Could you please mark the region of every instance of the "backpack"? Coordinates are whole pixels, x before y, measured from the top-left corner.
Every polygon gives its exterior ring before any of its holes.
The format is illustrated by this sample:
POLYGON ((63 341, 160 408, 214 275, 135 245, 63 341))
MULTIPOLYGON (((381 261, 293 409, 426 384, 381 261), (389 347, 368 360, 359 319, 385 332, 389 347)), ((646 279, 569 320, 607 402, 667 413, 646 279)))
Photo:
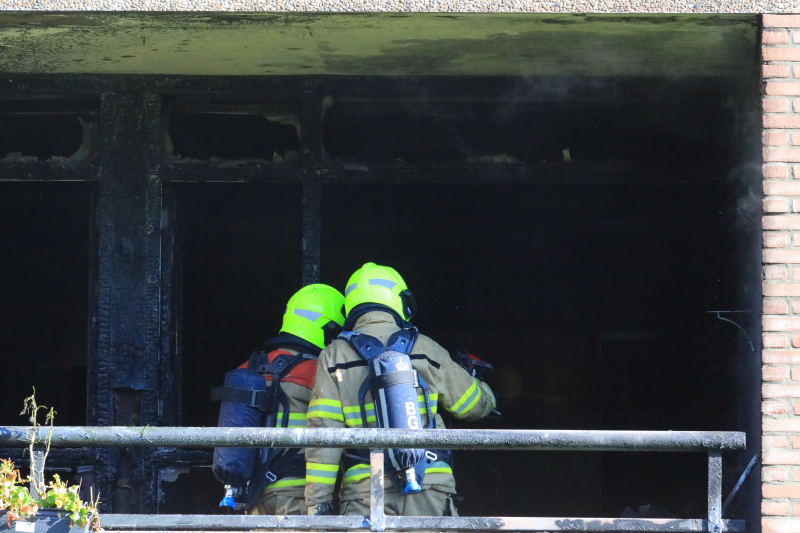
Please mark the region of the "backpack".
MULTIPOLYGON (((282 406, 281 427, 287 427, 290 419, 290 401, 280 386, 281 380, 294 382, 310 388, 311 383, 301 382, 287 374, 301 362, 317 357, 303 354, 297 355, 281 350, 275 350, 271 352, 257 351, 252 354, 247 364, 226 374, 223 386, 212 388, 211 401, 221 401, 218 427, 276 427, 276 416, 282 406), (272 385, 268 387, 267 380, 272 380, 272 385)), ((300 449, 282 449, 228 448, 215 448, 212 471, 215 477, 226 486, 226 494, 219 506, 236 508, 237 500, 245 510, 250 508, 267 485, 282 477, 292 476, 305 477, 305 458, 298 455, 300 449)))
MULTIPOLYGON (((346 340, 355 351, 366 360, 369 374, 359 389, 358 398, 362 419, 366 425, 367 417, 365 403, 366 392, 370 391, 375 405, 376 420, 378 428, 409 429, 423 429, 419 407, 417 387, 423 390, 429 421, 423 428, 435 427, 435 417, 432 412, 428 388, 424 378, 413 369, 409 355, 418 337, 417 329, 404 329, 396 332, 389 338, 385 347, 376 337, 355 332, 344 332, 338 337, 346 340)), ((415 449, 388 449, 386 455, 387 462, 385 469, 399 494, 412 494, 420 492, 426 468, 440 457, 434 451, 415 449)), ((362 455, 369 453, 361 450, 362 455)))

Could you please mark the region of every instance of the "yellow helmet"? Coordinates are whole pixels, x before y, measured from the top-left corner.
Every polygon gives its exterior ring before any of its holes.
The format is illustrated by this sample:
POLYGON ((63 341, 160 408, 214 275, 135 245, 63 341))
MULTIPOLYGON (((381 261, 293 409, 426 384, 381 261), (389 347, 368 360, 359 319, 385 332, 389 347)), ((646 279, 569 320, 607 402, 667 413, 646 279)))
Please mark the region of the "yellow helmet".
POLYGON ((342 313, 344 302, 344 298, 341 293, 332 287, 322 284, 313 284, 302 288, 291 297, 287 305, 280 332, 294 335, 320 348, 325 348, 325 330, 331 330, 344 325, 344 317, 342 313))
POLYGON ((410 320, 416 312, 413 296, 402 277, 391 267, 377 265, 373 263, 366 263, 350 277, 346 285, 345 298, 345 314, 349 315, 353 309, 362 304, 378 304, 392 309, 404 320, 410 320))

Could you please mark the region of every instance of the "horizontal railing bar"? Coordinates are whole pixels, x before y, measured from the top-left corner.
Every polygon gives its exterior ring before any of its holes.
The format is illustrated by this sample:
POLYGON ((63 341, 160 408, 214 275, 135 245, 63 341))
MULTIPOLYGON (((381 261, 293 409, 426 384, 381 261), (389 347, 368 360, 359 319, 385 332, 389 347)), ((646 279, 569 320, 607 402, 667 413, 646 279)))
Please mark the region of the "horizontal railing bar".
MULTIPOLYGON (((501 430, 469 430, 461 429, 431 430, 317 428, 299 429, 265 428, 127 427, 65 426, 53 428, 51 445, 55 447, 102 447, 111 446, 134 447, 272 447, 303 448, 307 447, 370 448, 378 449, 400 447, 438 449, 586 451, 666 451, 677 452, 745 450, 745 434, 740 432, 661 431, 501 430)), ((31 427, 21 426, 0 427, 0 446, 27 446, 30 442, 31 427)), ((50 428, 39 428, 38 440, 43 440, 50 428)))
MULTIPOLYGON (((421 530, 452 531, 493 531, 500 530, 523 531, 574 531, 597 532, 624 531, 643 531, 655 533, 708 532, 707 519, 652 519, 606 518, 496 517, 402 517, 386 516, 386 531, 421 530)), ((193 531, 246 531, 254 529, 274 529, 283 531, 336 530, 369 530, 371 524, 367 516, 335 516, 205 515, 142 515, 100 514, 101 527, 108 530, 137 531, 168 531, 172 533, 193 531)), ((745 532, 745 520, 722 520, 723 531, 736 533, 745 532)))

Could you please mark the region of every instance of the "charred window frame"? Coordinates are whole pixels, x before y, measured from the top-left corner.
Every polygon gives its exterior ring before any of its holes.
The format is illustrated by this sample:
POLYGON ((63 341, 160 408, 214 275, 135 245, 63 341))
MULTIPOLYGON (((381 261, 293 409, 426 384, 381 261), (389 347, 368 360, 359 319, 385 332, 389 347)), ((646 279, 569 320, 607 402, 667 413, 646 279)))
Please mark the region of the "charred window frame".
MULTIPOLYGON (((88 422, 97 425, 180 425, 181 348, 180 259, 175 253, 175 199, 172 184, 217 182, 290 183, 302 185, 302 284, 320 280, 321 197, 323 184, 396 183, 598 184, 667 183, 674 172, 654 168, 642 171, 602 165, 566 167, 560 164, 484 165, 465 162, 381 165, 364 172, 362 167, 326 161, 323 149, 323 114, 330 98, 345 100, 384 98, 395 101, 412 100, 420 94, 447 99, 560 98, 559 88, 546 80, 527 80, 523 87, 512 78, 405 78, 401 80, 358 77, 326 78, 240 78, 19 75, 0 80, 0 94, 80 95, 100 99, 96 158, 61 161, 14 160, 0 163, 0 181, 81 181, 93 184, 93 227, 91 238, 94 246, 90 288, 88 422), (291 165, 186 163, 170 157, 166 142, 170 110, 220 109, 232 102, 269 102, 275 109, 257 109, 259 113, 291 112, 299 118, 301 161, 291 165)), ((201 450, 163 449, 66 450, 51 459, 53 466, 79 464, 94 476, 94 484, 115 513, 155 512, 158 507, 159 481, 165 467, 208 464, 209 453, 201 450)), ((665 85, 662 80, 599 80, 578 88, 572 96, 615 93, 618 98, 657 94, 719 97, 720 93, 754 95, 753 100, 735 103, 749 113, 758 108, 758 89, 733 79, 726 84, 713 80, 665 85)), ((759 450, 758 361, 741 368, 749 383, 739 394, 741 411, 748 413, 748 450, 759 450)), ((758 257, 760 227, 748 228, 746 247, 758 257)), ((757 258, 745 268, 758 284, 760 264, 757 258)), ((751 339, 758 340, 758 319, 745 324, 751 339)), ((753 135, 752 124, 739 124, 739 140, 753 135)), ((757 310, 759 295, 754 292, 743 296, 757 310)))

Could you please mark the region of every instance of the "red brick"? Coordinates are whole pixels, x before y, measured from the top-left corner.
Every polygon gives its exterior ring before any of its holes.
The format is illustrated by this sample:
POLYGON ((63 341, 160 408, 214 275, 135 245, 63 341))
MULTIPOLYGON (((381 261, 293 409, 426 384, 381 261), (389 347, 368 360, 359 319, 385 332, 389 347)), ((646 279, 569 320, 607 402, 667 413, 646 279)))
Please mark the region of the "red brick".
POLYGON ((762 157, 765 162, 800 162, 800 149, 776 148, 764 148, 762 151, 762 157))
POLYGON ((777 182, 771 181, 767 181, 763 183, 763 191, 766 196, 800 196, 800 183, 794 182, 789 182, 781 181, 777 182))
POLYGON ((785 267, 779 266, 763 266, 762 276, 764 280, 785 280, 787 277, 787 271, 785 267))
POLYGON ((788 212, 789 204, 788 199, 782 198, 764 198, 762 201, 762 208, 763 212, 770 213, 783 213, 788 212))
POLYGON ((785 335, 768 334, 764 334, 762 337, 762 343, 763 347, 768 348, 786 348, 788 344, 788 337, 785 335))
POLYGON ((764 28, 785 28, 800 27, 800 15, 784 14, 765 14, 763 16, 762 23, 764 28))
POLYGON ((788 503, 769 501, 761 501, 761 511, 762 515, 775 516, 784 516, 788 515, 788 503))
POLYGON ((762 145, 769 146, 784 146, 788 144, 788 134, 785 132, 776 132, 768 130, 762 134, 762 145))
POLYGON ((794 348, 800 347, 800 335, 792 335, 792 347, 796 347, 794 348))
MULTIPOLYGON (((800 83, 793 81, 768 81, 764 89, 764 93, 768 96, 796 96, 800 95, 800 83)), ((799 59, 800 59, 800 49, 796 48, 785 48, 781 50, 789 51, 799 59)))
POLYGON ((792 145, 800 145, 800 133, 793 132, 791 138, 792 145))
POLYGON ((794 166, 792 170, 793 170, 792 175, 793 173, 793 178, 798 179, 800 178, 800 166, 794 166))
POLYGON ((762 44, 788 44, 788 31, 762 31, 762 44))
MULTIPOLYGON (((800 485, 762 485, 762 496, 765 498, 800 498, 800 485)), ((764 457, 771 454, 796 455, 798 460, 800 460, 800 452, 765 452, 764 457)), ((779 463, 782 464, 797 464, 795 463, 779 463)))
POLYGON ((800 519, 774 518, 765 518, 761 520, 762 529, 761 527, 762 533, 800 533, 800 519))
POLYGON ((762 331, 800 331, 800 317, 784 317, 762 316, 762 331))
POLYGON ((765 263, 800 263, 800 251, 788 250, 764 249, 762 252, 762 261, 765 263))
POLYGON ((800 415, 800 402, 794 402, 793 405, 793 410, 795 415, 800 415))
POLYGON ((782 381, 788 379, 789 375, 789 369, 784 367, 777 367, 764 366, 762 369, 762 381, 782 381))
POLYGON ((795 313, 800 314, 800 300, 794 300, 791 302, 793 311, 791 312, 795 313))
POLYGON ((800 100, 796 99, 792 101, 793 103, 793 108, 794 112, 796 112, 800 111, 800 100))
MULTIPOLYGON (((796 465, 800 464, 800 452, 794 451, 771 450, 763 453, 762 458, 762 464, 769 465, 796 465)), ((796 498, 799 496, 781 496, 779 495, 769 496, 764 497, 773 498, 789 497, 796 498)), ((795 487, 799 492, 800 490, 800 485, 789 485, 791 487, 795 487)), ((800 492, 797 493, 790 493, 793 494, 800 494, 800 492)), ((780 494, 779 492, 774 494, 780 494)), ((773 485, 772 487, 777 487, 773 485)), ((765 485, 762 489, 766 487, 765 485)))
MULTIPOLYGON (((766 432, 800 432, 800 419, 776 419, 762 418, 762 430, 766 432)), ((784 464, 782 463, 774 463, 777 464, 784 464)))
POLYGON ((788 303, 784 300, 764 300, 762 304, 762 310, 763 314, 775 315, 780 314, 788 314, 788 303))
POLYGON ((763 112, 768 113, 783 113, 788 111, 789 107, 789 103, 787 99, 781 98, 767 97, 762 98, 762 108, 763 112))
MULTIPOLYGON (((763 236, 762 244, 764 248, 783 248, 787 247, 789 243, 789 239, 787 234, 779 233, 765 233, 763 236)), ((774 260, 769 262, 775 262, 774 260)))
POLYGON ((762 398, 795 398, 800 397, 800 385, 763 384, 762 387, 762 398))
POLYGON ((791 379, 795 381, 800 381, 800 368, 795 368, 791 369, 791 379))
POLYGON ((794 470, 793 468, 793 480, 796 481, 800 481, 800 469, 795 468, 794 470))
POLYGON ((763 436, 762 439, 762 447, 765 449, 786 449, 788 446, 788 438, 785 436, 763 436))
POLYGON ((769 283, 764 283, 762 286, 762 292, 763 296, 800 296, 800 284, 769 283))
MULTIPOLYGON (((800 212, 800 200, 793 200, 792 203, 793 212, 800 212)), ((795 235, 793 235, 793 243, 795 243, 796 242, 795 235)), ((796 245, 798 244, 793 244, 796 245)))
POLYGON ((787 409, 785 404, 781 402, 777 401, 763 401, 761 406, 761 410, 762 414, 769 415, 783 415, 787 414, 787 409))
POLYGON ((762 361, 766 364, 796 364, 800 363, 800 351, 774 350, 764 350, 762 353, 762 361))
MULTIPOLYGON (((796 61, 800 60, 800 48, 790 47, 785 48, 781 47, 762 46, 762 61, 796 61)), ((776 94, 767 92, 767 94, 776 94)))
MULTIPOLYGON (((792 270, 792 275, 791 273, 792 280, 796 280, 794 281, 800 280, 800 268, 798 268, 792 270)), ((762 285, 762 291, 763 289, 763 283, 762 285)))
MULTIPOLYGON (((762 118, 762 123, 764 128, 785 129, 791 129, 800 128, 800 115, 781 115, 765 114, 762 118)), ((798 50, 800 50, 799 46, 798 50)))
POLYGON ((775 467, 770 468, 763 468, 761 472, 761 478, 763 482, 783 482, 788 480, 788 473, 787 469, 783 468, 775 467))
POLYGON ((800 229, 800 216, 789 216, 771 215, 762 217, 762 228, 766 230, 796 230, 800 229))
POLYGON ((787 65, 778 64, 778 65, 766 65, 762 65, 762 78, 766 79, 775 78, 788 78, 789 70, 787 65))

